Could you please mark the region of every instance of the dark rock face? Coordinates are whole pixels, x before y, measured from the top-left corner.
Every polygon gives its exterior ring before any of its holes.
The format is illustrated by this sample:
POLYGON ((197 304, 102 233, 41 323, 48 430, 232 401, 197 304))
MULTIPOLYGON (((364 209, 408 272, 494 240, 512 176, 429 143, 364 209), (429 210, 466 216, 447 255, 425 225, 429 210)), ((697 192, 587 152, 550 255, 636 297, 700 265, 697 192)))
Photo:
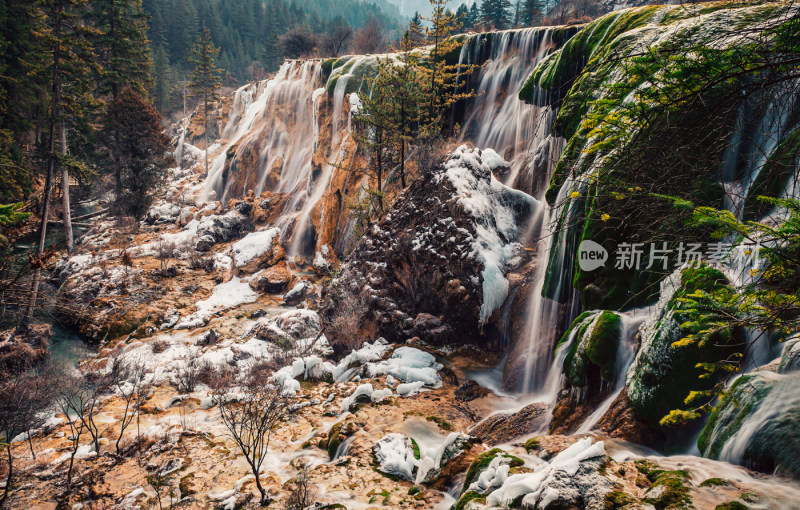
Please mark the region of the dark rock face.
POLYGON ((614 401, 609 409, 597 424, 596 428, 605 432, 611 437, 623 439, 635 443, 649 446, 660 447, 664 441, 663 433, 654 429, 646 422, 637 417, 625 389, 623 389, 620 394, 614 401))
POLYGON ((490 416, 470 430, 471 435, 488 444, 501 444, 526 435, 539 432, 546 423, 547 417, 547 405, 540 403, 531 403, 515 413, 501 413, 490 416))
MULTIPOLYGON (((482 250, 492 249, 485 241, 487 231, 507 253, 514 252, 517 227, 530 213, 535 201, 526 195, 503 186, 493 178, 490 167, 482 161, 480 151, 461 148, 430 174, 420 177, 396 200, 388 214, 365 234, 341 268, 339 275, 328 288, 322 302, 321 313, 323 324, 333 324, 341 303, 362 303, 363 311, 357 328, 367 337, 382 336, 391 342, 401 342, 416 336, 431 344, 481 344, 492 350, 498 340, 487 335, 493 318, 491 314, 504 300, 503 293, 487 292, 486 273, 493 281, 508 284, 503 273, 506 267, 487 266, 482 250), (453 168, 461 172, 457 178, 452 175, 453 168), (487 204, 491 212, 479 208, 487 204)), ((335 344, 340 342, 337 331, 328 330, 325 335, 335 344)))
POLYGON ((461 401, 468 402, 485 396, 492 392, 489 390, 481 386, 477 382, 470 380, 462 384, 455 392, 455 397, 461 401))

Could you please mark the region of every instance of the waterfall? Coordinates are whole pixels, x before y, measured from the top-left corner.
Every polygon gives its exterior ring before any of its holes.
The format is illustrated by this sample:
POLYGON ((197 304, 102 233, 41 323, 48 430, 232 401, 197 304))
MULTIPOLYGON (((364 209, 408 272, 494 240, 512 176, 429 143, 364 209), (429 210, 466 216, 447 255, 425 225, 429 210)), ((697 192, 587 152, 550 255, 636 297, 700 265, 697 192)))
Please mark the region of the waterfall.
POLYGON ((489 34, 477 34, 470 37, 462 47, 459 58, 459 69, 468 69, 472 66, 483 65, 475 71, 471 81, 468 76, 465 84, 459 83, 459 91, 474 89, 476 95, 467 102, 461 133, 461 140, 472 142, 478 149, 492 148, 511 163, 511 171, 505 176, 498 176, 507 186, 514 186, 520 171, 528 162, 536 147, 547 135, 554 116, 550 109, 527 104, 518 98, 517 94, 538 63, 557 46, 551 39, 552 28, 528 28, 489 34))
POLYGON ((637 344, 637 335, 640 327, 651 314, 651 306, 633 310, 619 314, 621 319, 621 340, 616 355, 616 361, 615 365, 618 369, 612 392, 592 414, 588 416, 577 430, 575 434, 588 433, 599 422, 625 387, 627 372, 635 357, 637 344))

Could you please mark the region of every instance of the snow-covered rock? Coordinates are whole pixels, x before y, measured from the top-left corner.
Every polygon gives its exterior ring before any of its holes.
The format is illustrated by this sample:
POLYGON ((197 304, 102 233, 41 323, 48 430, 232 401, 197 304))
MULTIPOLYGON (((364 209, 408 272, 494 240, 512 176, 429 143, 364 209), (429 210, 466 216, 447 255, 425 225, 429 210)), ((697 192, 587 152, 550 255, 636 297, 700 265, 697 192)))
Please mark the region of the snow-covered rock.
POLYGON ((245 272, 254 272, 260 268, 273 265, 279 261, 283 256, 283 250, 279 244, 280 234, 280 229, 276 228, 271 228, 267 230, 249 233, 242 239, 233 244, 231 248, 231 255, 237 270, 245 272))
POLYGON ((393 433, 385 436, 373 445, 373 452, 379 464, 378 469, 385 473, 396 476, 411 482, 415 482, 414 472, 417 465, 417 459, 415 458, 412 440, 407 436, 397 433, 393 433))
MULTIPOLYGON (((509 284, 505 274, 521 260, 522 248, 518 241, 525 223, 539 203, 531 196, 505 186, 494 178, 492 170, 503 163, 494 151, 486 151, 486 162, 481 151, 463 146, 455 151, 427 177, 418 179, 395 201, 390 212, 368 229, 323 296, 320 311, 324 324, 332 324, 341 310, 340 303, 362 303, 368 313, 359 313, 359 329, 374 331, 397 344, 415 336, 431 344, 472 343, 485 346, 491 341, 501 341, 481 333, 480 325, 488 322, 506 299, 509 284)), ((348 342, 333 330, 325 332, 334 344, 348 342)))

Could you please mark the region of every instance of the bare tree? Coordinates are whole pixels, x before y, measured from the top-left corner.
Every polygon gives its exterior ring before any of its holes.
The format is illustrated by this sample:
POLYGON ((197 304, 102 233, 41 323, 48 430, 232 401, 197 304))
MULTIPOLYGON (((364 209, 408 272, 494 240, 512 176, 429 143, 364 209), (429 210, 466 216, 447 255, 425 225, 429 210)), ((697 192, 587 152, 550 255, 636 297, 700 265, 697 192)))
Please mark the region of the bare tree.
POLYGON ((309 477, 307 468, 304 466, 295 478, 294 483, 294 489, 290 495, 287 502, 287 510, 303 510, 313 505, 316 501, 317 493, 317 489, 309 477))
POLYGON ((238 381, 232 376, 220 379, 220 383, 211 396, 218 407, 222 420, 234 442, 243 454, 253 473, 261 498, 261 505, 269 504, 270 499, 260 480, 260 469, 267 453, 272 432, 276 425, 288 413, 288 398, 282 394, 282 388, 274 385, 255 375, 255 371, 248 371, 246 375, 238 381))
POLYGON ((351 52, 358 54, 372 54, 385 52, 387 49, 387 43, 382 23, 374 16, 370 16, 363 26, 355 32, 351 46, 351 52))
POLYGON ((119 434, 115 443, 116 455, 120 455, 120 444, 126 430, 140 412, 141 407, 137 404, 145 382, 146 372, 144 364, 141 360, 126 360, 121 356, 116 356, 111 360, 110 381, 111 385, 125 404, 122 416, 119 421, 120 429, 119 434))
POLYGON ((14 375, 10 375, 0 382, 0 449, 5 448, 7 466, 6 483, 3 493, 0 497, 0 508, 2 508, 12 488, 14 469, 13 462, 14 458, 12 440, 18 435, 27 432, 32 455, 34 455, 32 444, 30 440, 31 430, 40 424, 43 411, 49 406, 50 401, 47 397, 51 394, 50 378, 46 376, 46 370, 24 370, 14 375))
POLYGON ((279 46, 283 55, 290 58, 296 58, 312 54, 317 46, 317 37, 306 27, 301 25, 297 25, 279 37, 279 46))
POLYGON ((161 239, 158 240, 156 248, 156 257, 160 262, 162 272, 166 272, 169 268, 169 261, 177 257, 177 247, 174 242, 161 239))
POLYGON ((200 359, 200 350, 195 351, 191 351, 186 355, 182 357, 175 371, 174 382, 177 391, 182 394, 193 393, 200 380, 201 374, 205 368, 204 364, 200 359))
POLYGON ((339 56, 346 43, 351 37, 353 33, 352 28, 342 17, 338 16, 330 21, 327 32, 322 38, 322 48, 324 55, 334 57, 339 56))

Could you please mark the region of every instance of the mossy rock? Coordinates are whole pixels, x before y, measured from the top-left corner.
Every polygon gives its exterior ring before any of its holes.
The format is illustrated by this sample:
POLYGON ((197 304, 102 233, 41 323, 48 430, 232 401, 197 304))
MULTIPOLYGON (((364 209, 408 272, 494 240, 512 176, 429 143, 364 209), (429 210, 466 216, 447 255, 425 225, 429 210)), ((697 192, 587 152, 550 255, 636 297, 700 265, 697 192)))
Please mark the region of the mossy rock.
POLYGON ((331 460, 333 460, 339 447, 345 439, 355 432, 355 425, 351 422, 343 421, 333 424, 328 432, 327 447, 328 455, 331 460))
POLYGON ((474 491, 468 491, 460 496, 458 500, 450 510, 464 510, 468 504, 473 501, 482 504, 486 504, 486 500, 484 495, 474 491))
POLYGON ((749 510, 750 507, 738 501, 733 501, 725 503, 716 506, 714 510, 749 510))
POLYGON ((624 508, 627 505, 635 503, 637 500, 630 495, 620 490, 614 490, 605 495, 605 510, 612 510, 624 508))
POLYGON ((740 376, 714 408, 698 440, 698 447, 705 457, 737 463, 768 473, 781 472, 796 478, 800 478, 800 394, 796 391, 800 384, 800 373, 794 372, 783 374, 765 371, 740 376), (735 441, 735 447, 730 449, 724 448, 730 441, 735 441), (743 436, 737 434, 744 429, 743 436))
POLYGON ((685 471, 663 471, 658 474, 642 501, 651 504, 658 510, 692 508, 692 504, 691 489, 689 485, 688 477, 685 471))
POLYGON ((468 468, 462 489, 462 495, 489 465, 496 457, 500 456, 504 457, 512 468, 524 465, 523 460, 498 448, 494 448, 478 455, 478 456, 468 468))
POLYGON ((714 477, 705 480, 699 484, 700 487, 710 487, 727 486, 731 484, 729 481, 721 478, 714 477))
POLYGON ((583 316, 582 322, 573 325, 568 334, 575 333, 575 337, 571 345, 564 362, 564 372, 570 385, 577 387, 583 387, 588 384, 594 387, 599 387, 601 380, 608 382, 613 381, 621 367, 617 367, 617 353, 621 345, 622 326, 621 317, 616 313, 609 311, 604 311, 583 316))
MULTIPOLYGON (((736 339, 730 330, 718 331, 706 341, 683 345, 675 344, 690 334, 696 334, 701 326, 692 325, 690 316, 684 314, 685 304, 680 300, 696 291, 712 292, 729 285, 725 276, 718 270, 705 265, 684 269, 671 278, 670 282, 680 279, 671 297, 655 314, 651 321, 656 321, 652 327, 642 329, 641 345, 630 371, 626 385, 628 394, 636 415, 654 427, 669 432, 661 424, 661 420, 673 410, 692 409, 685 402, 686 397, 693 391, 711 390, 721 380, 722 374, 710 374, 701 368, 703 363, 715 363, 733 358, 742 352, 743 344, 736 339)), ((661 292, 670 292, 666 287, 661 292)))

